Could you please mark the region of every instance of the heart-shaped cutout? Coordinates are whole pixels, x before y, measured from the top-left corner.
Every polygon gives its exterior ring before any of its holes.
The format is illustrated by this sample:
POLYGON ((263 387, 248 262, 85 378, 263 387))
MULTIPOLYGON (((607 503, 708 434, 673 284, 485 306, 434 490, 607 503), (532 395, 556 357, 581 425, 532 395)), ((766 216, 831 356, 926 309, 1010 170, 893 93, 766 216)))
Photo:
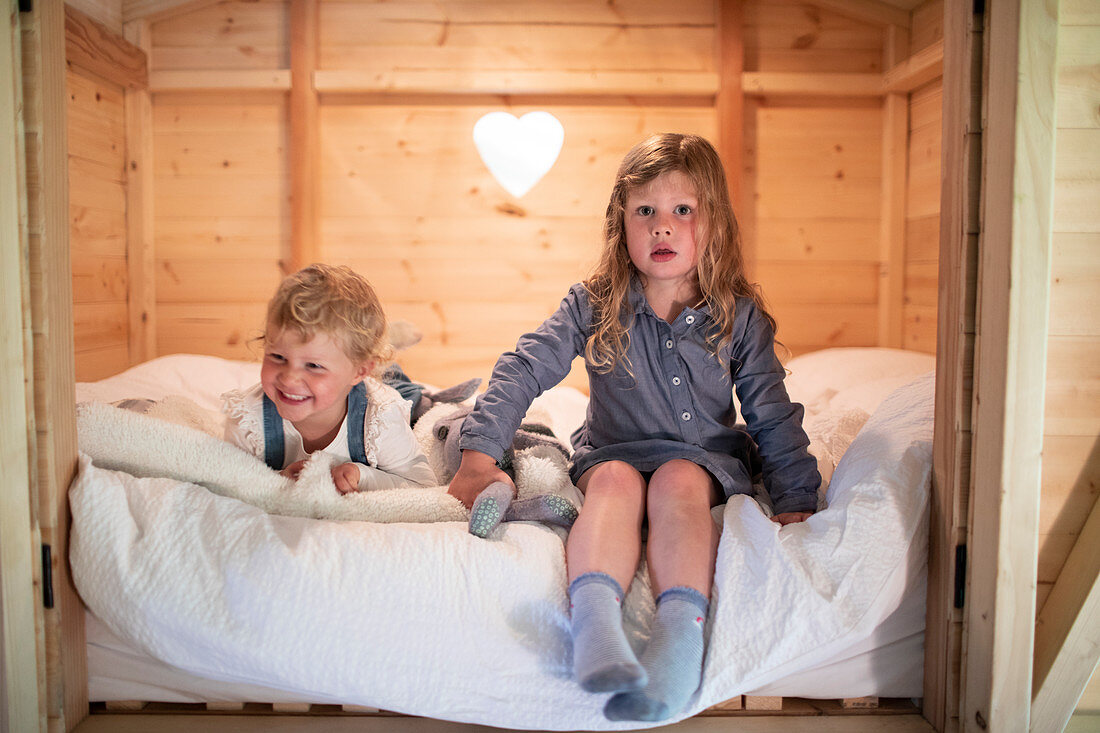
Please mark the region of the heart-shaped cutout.
POLYGON ((518 118, 508 112, 491 112, 480 118, 473 127, 473 139, 480 156, 487 168, 504 189, 517 198, 522 197, 549 171, 558 158, 564 139, 564 128, 557 118, 545 111, 532 111, 518 118))

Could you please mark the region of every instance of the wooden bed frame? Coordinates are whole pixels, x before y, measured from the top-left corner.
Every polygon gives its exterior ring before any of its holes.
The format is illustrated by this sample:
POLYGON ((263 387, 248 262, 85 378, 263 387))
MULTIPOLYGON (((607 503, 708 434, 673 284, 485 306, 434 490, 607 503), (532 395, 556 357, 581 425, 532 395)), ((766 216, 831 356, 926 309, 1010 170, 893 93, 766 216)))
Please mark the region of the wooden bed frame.
MULTIPOLYGON (((1100 16, 1086 0, 1062 0, 1061 16, 1047 4, 1020 0, 987 0, 980 15, 971 1, 943 0, 943 50, 896 61, 874 93, 883 97, 887 125, 912 86, 942 72, 944 90, 938 283, 936 420, 923 716, 923 730, 1060 730, 1072 714, 1100 655, 1100 513, 1090 492, 1054 568, 1040 586, 1039 507, 1052 500, 1042 468, 1068 462, 1076 472, 1067 482, 1094 482, 1098 473, 1096 359, 1100 333, 1092 295, 1098 282, 1096 152, 1100 147, 1094 53, 1100 16), (1050 405, 1075 407, 1075 421, 1050 412, 1050 405)), ((151 18, 210 4, 208 0, 126 0, 122 3, 128 46, 100 38, 102 28, 54 0, 32 0, 29 10, 9 0, 0 54, 10 72, 0 79, 0 274, 3 279, 0 455, 6 474, 0 498, 1 729, 71 731, 88 716, 83 607, 67 575, 67 489, 75 468, 73 283, 69 243, 66 59, 126 78, 128 118, 136 130, 149 123, 149 93, 136 62, 151 18), (83 62, 74 59, 74 34, 87 54, 83 62)), ((153 295, 152 221, 140 215, 129 217, 131 326, 132 353, 152 355, 153 295)), ((742 73, 737 43, 724 43, 719 53, 723 74, 714 98, 721 120, 737 119, 756 94, 775 93, 800 80, 742 73)), ((317 140, 307 135, 295 145, 292 265, 313 259, 318 214, 309 207, 317 140)), ((907 15, 877 0, 808 0, 817 6, 891 26, 907 15)), ((885 267, 882 344, 893 343, 900 294, 897 268, 885 267)), ((149 196, 153 184, 147 142, 128 151, 132 197, 149 196)), ((292 131, 309 130, 317 99, 291 83, 292 131)), ((885 156, 883 210, 899 197, 898 157, 885 156)), ((741 148, 722 124, 721 148, 731 169, 740 170, 741 148)), ((740 3, 720 0, 716 14, 725 29, 739 25, 740 3)), ((890 259, 899 218, 883 214, 884 264, 890 259)), ((293 0, 294 28, 300 30, 314 0, 293 0)), ((751 730, 795 730, 785 718, 751 730)), ((174 730, 174 715, 165 715, 156 727, 174 730)), ((290 78, 302 73, 293 54, 290 78)))

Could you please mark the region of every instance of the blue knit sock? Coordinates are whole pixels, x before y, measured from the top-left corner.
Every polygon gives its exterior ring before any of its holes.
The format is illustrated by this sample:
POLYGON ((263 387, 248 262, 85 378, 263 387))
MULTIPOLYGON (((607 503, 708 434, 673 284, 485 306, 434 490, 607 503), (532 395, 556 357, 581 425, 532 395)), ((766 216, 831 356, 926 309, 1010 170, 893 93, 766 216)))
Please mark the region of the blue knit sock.
POLYGON ((580 686, 588 692, 613 692, 641 689, 646 683, 646 672, 639 663, 628 643, 623 629, 621 607, 624 596, 621 586, 610 576, 604 573, 590 572, 580 576, 571 583, 569 589, 571 604, 574 673, 580 686))
POLYGON ((661 593, 657 600, 657 610, 651 638, 641 660, 650 680, 643 690, 616 694, 607 703, 604 710, 606 717, 612 720, 631 720, 658 721, 666 719, 683 710, 701 682, 704 645, 703 629, 707 613, 708 601, 699 591, 688 587, 678 586, 661 593))

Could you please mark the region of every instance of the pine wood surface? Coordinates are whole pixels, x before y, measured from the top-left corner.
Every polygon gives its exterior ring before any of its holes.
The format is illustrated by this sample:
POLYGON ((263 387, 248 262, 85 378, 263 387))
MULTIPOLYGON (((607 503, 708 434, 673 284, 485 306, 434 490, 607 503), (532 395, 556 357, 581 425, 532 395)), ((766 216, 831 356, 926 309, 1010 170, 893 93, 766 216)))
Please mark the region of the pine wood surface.
POLYGON ((1088 514, 1100 493, 1100 455, 1095 448, 1100 431, 1100 305, 1100 159, 1100 115, 1081 116, 1077 105, 1083 93, 1100 100, 1100 81, 1075 76, 1082 70, 1100 65, 1100 18, 1074 14, 1072 7, 1062 7, 1059 17, 1057 95, 1054 171, 1054 213, 1050 276, 1050 312, 1044 418, 1042 488, 1039 523, 1038 589, 1037 608, 1041 613, 1050 592, 1077 541, 1088 514), (1066 86, 1067 77, 1077 78, 1081 86, 1066 86))
MULTIPOLYGON (((909 95, 909 135, 907 169, 906 228, 904 249, 903 324, 903 348, 934 353, 936 348, 938 281, 939 218, 941 193, 942 81, 937 80, 909 95)), ((920 37, 923 43, 929 34, 920 37)))
POLYGON ((128 353, 120 347, 129 340, 127 294, 128 286, 126 220, 126 132, 123 88, 77 69, 67 71, 68 156, 70 244, 77 379, 90 380, 105 377, 129 365, 128 353))
MULTIPOLYGON (((970 14, 965 0, 946 0, 943 31, 945 46, 942 124, 943 169, 938 244, 939 279, 936 342, 937 367, 932 490, 930 504, 929 575, 925 643, 924 714, 939 731, 959 730, 959 708, 964 668, 962 660, 963 611, 955 607, 957 576, 957 547, 967 542, 971 463, 974 355, 979 226, 977 198, 980 163, 981 132, 980 115, 981 23, 970 14)), ((926 115, 914 112, 914 121, 926 115)))
POLYGON ((969 520, 965 663, 960 721, 981 720, 992 730, 1023 728, 1029 722, 1034 628, 1038 515, 1034 509, 1041 500, 1042 395, 1049 351, 1047 341, 1051 232, 1055 216, 1052 207, 1057 18, 1052 5, 990 5, 986 11, 987 87, 983 102, 983 129, 981 269, 975 373, 972 509, 969 520), (989 151, 1016 150, 1015 156, 989 155, 989 151))
POLYGON ((70 68, 80 68, 120 86, 131 89, 142 89, 148 85, 148 66, 145 52, 127 41, 118 30, 103 24, 73 7, 65 5, 66 62, 70 68))
POLYGON ((26 154, 22 110, 24 102, 21 84, 21 42, 18 16, 9 12, 0 23, 0 64, 16 73, 0 75, 0 238, 5 244, 0 250, 0 384, 4 398, 0 405, 0 458, 5 470, 5 489, 0 495, 0 646, 4 650, 0 664, 0 728, 7 730, 31 730, 42 727, 44 720, 45 646, 44 611, 32 591, 41 583, 40 562, 34 551, 39 542, 36 497, 31 489, 36 446, 34 425, 27 418, 33 414, 31 355, 27 351, 32 345, 31 325, 27 318, 29 237, 27 215, 26 154))
POLYGON ((121 35, 123 30, 122 11, 122 0, 66 0, 66 4, 76 9, 109 29, 115 33, 121 35))
POLYGON ((71 217, 67 182, 69 163, 67 109, 71 100, 67 88, 65 57, 65 12, 61 3, 36 3, 29 14, 20 14, 23 85, 23 116, 27 170, 27 225, 29 236, 29 314, 33 337, 34 415, 36 471, 32 471, 30 495, 42 542, 51 546, 55 605, 44 611, 45 679, 40 682, 40 711, 50 729, 64 730, 87 715, 87 687, 83 608, 70 579, 67 558, 69 518, 67 489, 75 473, 77 448, 73 394, 75 371, 72 346, 74 333, 69 222, 71 217))
MULTIPOLYGON (((466 377, 455 370, 483 353, 477 374, 486 376, 497 354, 556 307, 567 286, 586 275, 598 251, 602 212, 614 170, 625 150, 647 132, 668 129, 695 131, 716 139, 713 107, 605 98, 581 105, 565 99, 507 107, 519 116, 529 109, 550 108, 564 123, 568 142, 551 172, 522 200, 514 201, 490 178, 468 138, 474 120, 500 105, 496 98, 435 98, 323 96, 319 112, 320 160, 319 196, 321 257, 361 267, 378 288, 393 318, 428 313, 421 353, 437 345, 443 351, 430 357, 408 353, 407 359, 432 365, 423 379, 440 383, 466 377), (504 306, 534 316, 529 323, 501 322, 504 306), (461 341, 460 334, 486 331, 497 337, 479 346, 461 341), (462 312, 490 320, 461 326, 462 312)), ((187 304, 263 304, 291 257, 287 212, 290 140, 284 100, 277 96, 179 92, 157 95, 153 110, 155 243, 158 313, 169 305, 172 314, 156 335, 158 347, 174 353, 196 343, 194 333, 168 333, 168 324, 182 324, 187 304)), ((877 214, 881 174, 881 124, 874 104, 783 102, 763 106, 751 155, 757 185, 753 212, 760 229, 748 246, 759 259, 757 274, 774 308, 800 320, 818 304, 832 312, 805 322, 780 324, 792 351, 875 342, 878 277, 877 214)), ((668 73, 713 71, 714 5, 700 0, 672 10, 659 3, 627 3, 611 13, 599 3, 466 3, 447 6, 323 2, 319 7, 319 67, 321 73, 437 69, 564 73, 575 67, 609 74, 656 68, 668 73), (661 33, 660 52, 652 52, 653 33, 661 33), (591 49, 585 54, 569 53, 574 44, 591 49)), ((285 69, 289 63, 289 14, 283 3, 217 3, 152 23, 154 77, 188 69, 212 73, 285 69)), ((808 70, 846 73, 882 71, 882 32, 875 24, 783 3, 746 3, 744 13, 745 67, 769 72, 808 70)), ((206 334, 225 324, 216 349, 222 354, 240 348, 242 331, 259 327, 239 322, 232 307, 224 317, 195 316, 206 334)), ((928 318, 906 310, 908 323, 928 318)))

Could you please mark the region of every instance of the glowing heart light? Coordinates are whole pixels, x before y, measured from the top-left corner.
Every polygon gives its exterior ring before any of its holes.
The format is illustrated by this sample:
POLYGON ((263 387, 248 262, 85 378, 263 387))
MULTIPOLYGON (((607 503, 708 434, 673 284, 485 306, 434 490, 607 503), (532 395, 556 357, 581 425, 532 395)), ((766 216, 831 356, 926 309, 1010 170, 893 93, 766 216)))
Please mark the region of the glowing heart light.
POLYGON ((557 118, 545 111, 532 111, 518 118, 507 112, 491 112, 480 118, 473 127, 473 139, 480 156, 490 172, 502 187, 517 198, 522 197, 550 170, 558 158, 564 139, 564 128, 557 118))

